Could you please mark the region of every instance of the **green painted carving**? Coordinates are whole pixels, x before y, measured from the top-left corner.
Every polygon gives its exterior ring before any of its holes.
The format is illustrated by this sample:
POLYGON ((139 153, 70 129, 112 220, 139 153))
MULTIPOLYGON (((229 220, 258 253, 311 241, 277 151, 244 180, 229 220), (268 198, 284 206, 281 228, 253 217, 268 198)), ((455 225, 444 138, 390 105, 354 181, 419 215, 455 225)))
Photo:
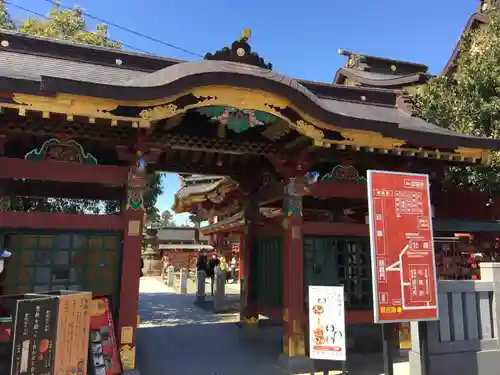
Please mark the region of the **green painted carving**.
POLYGON ((295 217, 302 216, 302 197, 298 196, 287 196, 283 201, 283 212, 285 216, 291 217, 291 216, 295 217))
POLYGON ((87 153, 79 143, 73 140, 61 140, 53 138, 44 142, 41 148, 32 150, 25 155, 25 159, 34 161, 51 160, 80 163, 83 164, 98 164, 96 158, 89 153, 87 153))
POLYGON ((232 107, 210 106, 198 109, 198 112, 208 117, 213 121, 217 121, 224 125, 229 129, 236 133, 242 133, 253 127, 267 125, 275 122, 278 118, 275 116, 262 111, 253 111, 244 109, 242 110, 232 107))
POLYGON ((327 183, 332 182, 351 182, 359 184, 366 184, 367 182, 366 178, 359 175, 357 169, 352 166, 336 165, 331 172, 324 175, 320 180, 327 183))
POLYGON ((127 209, 129 209, 133 211, 137 211, 143 209, 144 207, 144 201, 142 192, 137 191, 129 187, 128 194, 127 209))
POLYGON ((303 215, 303 205, 302 196, 304 192, 305 183, 304 178, 290 178, 287 186, 286 187, 286 195, 283 201, 283 212, 285 216, 292 216, 297 217, 303 215))
POLYGON ((143 210, 144 208, 144 192, 146 188, 146 171, 147 163, 142 152, 137 152, 136 157, 136 162, 129 172, 128 185, 127 209, 134 211, 143 210))

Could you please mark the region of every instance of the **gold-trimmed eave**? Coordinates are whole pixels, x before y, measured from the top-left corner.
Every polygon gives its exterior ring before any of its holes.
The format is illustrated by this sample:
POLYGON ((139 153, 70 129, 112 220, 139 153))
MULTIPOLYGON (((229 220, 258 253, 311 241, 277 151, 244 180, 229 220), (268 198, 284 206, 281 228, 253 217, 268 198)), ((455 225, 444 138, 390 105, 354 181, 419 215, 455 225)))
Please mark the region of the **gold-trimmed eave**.
POLYGON ((243 228, 244 223, 243 218, 241 214, 237 214, 233 216, 220 222, 219 222, 205 226, 200 228, 200 235, 209 235, 217 232, 234 230, 243 228))
POLYGON ((189 211, 195 205, 217 197, 218 195, 215 191, 210 193, 204 193, 180 198, 175 195, 174 204, 171 209, 176 213, 183 213, 189 211))
MULTIPOLYGON (((204 235, 208 235, 214 233, 222 231, 241 229, 244 225, 244 221, 243 212, 239 212, 228 218, 224 219, 219 222, 205 226, 200 228, 200 234, 204 235)), ((269 212, 265 213, 261 211, 261 215, 267 219, 278 217, 283 215, 282 209, 274 209, 269 212)))
POLYGON ((116 109, 120 105, 118 101, 89 97, 66 94, 58 94, 53 97, 48 97, 25 94, 15 93, 12 98, 15 103, 0 103, 0 108, 10 108, 18 111, 19 116, 26 116, 27 112, 34 112, 41 113, 43 118, 50 118, 51 114, 66 115, 67 121, 73 121, 75 116, 84 117, 88 118, 90 124, 96 123, 96 120, 106 120, 110 126, 117 126, 119 121, 129 123, 135 128, 149 128, 152 124, 147 120, 142 118, 121 116, 114 115, 110 112, 116 109))
POLYGON ((52 97, 47 97, 24 94, 13 94, 13 100, 18 104, 6 103, 0 103, 0 107, 16 109, 22 117, 29 111, 40 112, 44 118, 49 118, 51 113, 66 115, 70 122, 74 116, 88 117, 90 123, 95 123, 96 119, 108 120, 110 126, 117 126, 118 121, 129 122, 133 128, 150 128, 152 123, 178 115, 190 110, 210 106, 225 106, 243 109, 264 111, 278 117, 287 122, 289 126, 301 134, 313 140, 313 144, 317 147, 347 149, 355 151, 404 154, 406 156, 451 160, 449 161, 487 164, 490 159, 490 150, 470 148, 458 148, 453 152, 431 151, 418 148, 403 148, 407 140, 385 137, 379 132, 346 129, 317 120, 295 106, 286 99, 274 94, 259 90, 253 90, 229 86, 203 86, 182 92, 172 97, 146 101, 120 101, 66 94, 58 94, 52 97), (109 113, 120 106, 147 108, 141 111, 139 117, 117 116, 109 113), (189 94, 201 99, 200 102, 180 108, 170 102, 189 94), (277 111, 275 107, 283 108, 290 107, 304 119, 294 122, 277 111), (341 141, 326 138, 322 129, 338 132, 346 139, 341 141))
POLYGON ((185 212, 190 211, 193 205, 204 202, 208 200, 216 198, 220 196, 220 194, 228 194, 238 188, 237 182, 230 180, 232 181, 222 181, 220 186, 215 187, 212 191, 187 195, 188 196, 182 197, 178 197, 177 192, 174 196, 174 203, 171 209, 176 213, 181 213, 185 212))
POLYGON ((335 147, 341 149, 351 149, 355 151, 363 151, 385 153, 391 152, 400 155, 449 160, 449 161, 475 163, 480 162, 486 165, 490 160, 490 150, 467 148, 459 148, 452 152, 442 151, 438 149, 432 151, 419 148, 412 148, 402 147, 407 140, 386 137, 378 132, 347 129, 326 123, 314 118, 295 106, 286 99, 277 95, 263 91, 230 86, 203 86, 192 89, 168 99, 166 104, 164 99, 140 103, 154 108, 141 111, 141 117, 153 122, 180 114, 188 110, 210 106, 226 106, 240 109, 257 110, 272 114, 287 122, 289 126, 303 135, 312 139, 314 146, 328 148, 335 147), (208 98, 196 104, 187 106, 180 110, 170 102, 188 93, 199 98, 208 98), (304 119, 294 122, 277 111, 275 107, 282 108, 290 107, 304 119), (322 129, 338 132, 346 139, 342 141, 327 139, 322 129))

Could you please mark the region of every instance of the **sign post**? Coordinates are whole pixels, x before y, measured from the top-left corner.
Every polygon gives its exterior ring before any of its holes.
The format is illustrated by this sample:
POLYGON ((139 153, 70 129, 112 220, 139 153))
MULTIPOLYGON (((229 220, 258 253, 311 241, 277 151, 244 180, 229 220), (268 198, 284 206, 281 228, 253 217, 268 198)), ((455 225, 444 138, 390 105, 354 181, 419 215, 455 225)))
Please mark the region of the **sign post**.
POLYGON ((345 315, 344 290, 344 286, 309 286, 309 327, 310 331, 309 336, 311 340, 310 347, 310 358, 315 359, 339 361, 343 362, 343 373, 345 373, 346 349, 345 315))
MULTIPOLYGON (((428 175, 369 170, 367 174, 370 228, 372 276, 373 280, 373 303, 375 323, 385 324, 414 321, 422 322, 434 320, 438 320, 437 283, 432 228, 432 221, 428 175)), ((392 361, 389 353, 387 353, 390 371, 392 375, 392 361)), ((388 340, 389 329, 384 329, 384 339, 388 340)), ((421 353, 423 359, 429 353, 421 353)))

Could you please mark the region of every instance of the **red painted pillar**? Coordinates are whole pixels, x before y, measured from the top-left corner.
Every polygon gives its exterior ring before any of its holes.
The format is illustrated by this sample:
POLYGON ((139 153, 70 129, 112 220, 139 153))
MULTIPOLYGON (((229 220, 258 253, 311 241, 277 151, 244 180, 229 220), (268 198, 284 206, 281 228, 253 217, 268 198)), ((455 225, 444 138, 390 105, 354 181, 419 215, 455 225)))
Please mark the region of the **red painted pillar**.
POLYGON ((259 208, 252 199, 250 195, 245 195, 243 205, 244 225, 243 240, 241 246, 244 252, 243 255, 243 266, 240 262, 240 270, 244 276, 240 279, 241 287, 241 303, 240 322, 248 324, 253 324, 258 323, 258 318, 257 297, 255 293, 253 277, 256 277, 255 270, 253 269, 251 260, 253 248, 253 244, 255 232, 256 220, 258 220, 258 216, 259 208))
POLYGON ((123 212, 124 224, 124 234, 122 260, 122 272, 120 290, 120 307, 118 327, 118 340, 123 371, 135 369, 136 339, 136 332, 138 321, 138 301, 141 261, 142 228, 144 212, 143 199, 143 193, 146 185, 145 182, 146 178, 145 169, 141 168, 142 164, 138 161, 137 166, 131 168, 128 181, 128 192, 127 201, 123 212))
POLYGON ((305 356, 305 341, 306 315, 304 309, 303 248, 302 227, 303 222, 302 203, 302 197, 298 194, 296 186, 296 179, 291 178, 285 190, 285 197, 283 201, 283 269, 284 325, 283 354, 288 357, 305 356))

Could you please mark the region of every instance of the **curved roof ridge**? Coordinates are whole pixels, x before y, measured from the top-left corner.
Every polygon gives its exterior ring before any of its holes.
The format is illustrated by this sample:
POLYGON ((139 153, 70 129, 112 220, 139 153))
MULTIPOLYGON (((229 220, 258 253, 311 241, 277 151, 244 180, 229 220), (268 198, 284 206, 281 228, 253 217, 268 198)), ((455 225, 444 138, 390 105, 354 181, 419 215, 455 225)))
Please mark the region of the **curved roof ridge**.
MULTIPOLYGON (((342 68, 337 71, 334 80, 334 84, 342 85, 343 78, 349 78, 359 83, 373 87, 382 88, 382 87, 393 86, 398 87, 410 84, 424 83, 429 80, 432 76, 430 73, 422 72, 403 74, 395 74, 376 72, 347 68, 342 68)), ((366 88, 366 86, 361 87, 366 88)))
POLYGON ((466 24, 462 33, 459 38, 459 40, 455 46, 453 52, 441 73, 441 75, 446 75, 451 74, 454 70, 455 65, 455 61, 459 58, 460 52, 460 47, 462 43, 464 35, 467 32, 475 29, 481 25, 488 24, 490 19, 488 15, 484 13, 474 13, 469 19, 466 24))

